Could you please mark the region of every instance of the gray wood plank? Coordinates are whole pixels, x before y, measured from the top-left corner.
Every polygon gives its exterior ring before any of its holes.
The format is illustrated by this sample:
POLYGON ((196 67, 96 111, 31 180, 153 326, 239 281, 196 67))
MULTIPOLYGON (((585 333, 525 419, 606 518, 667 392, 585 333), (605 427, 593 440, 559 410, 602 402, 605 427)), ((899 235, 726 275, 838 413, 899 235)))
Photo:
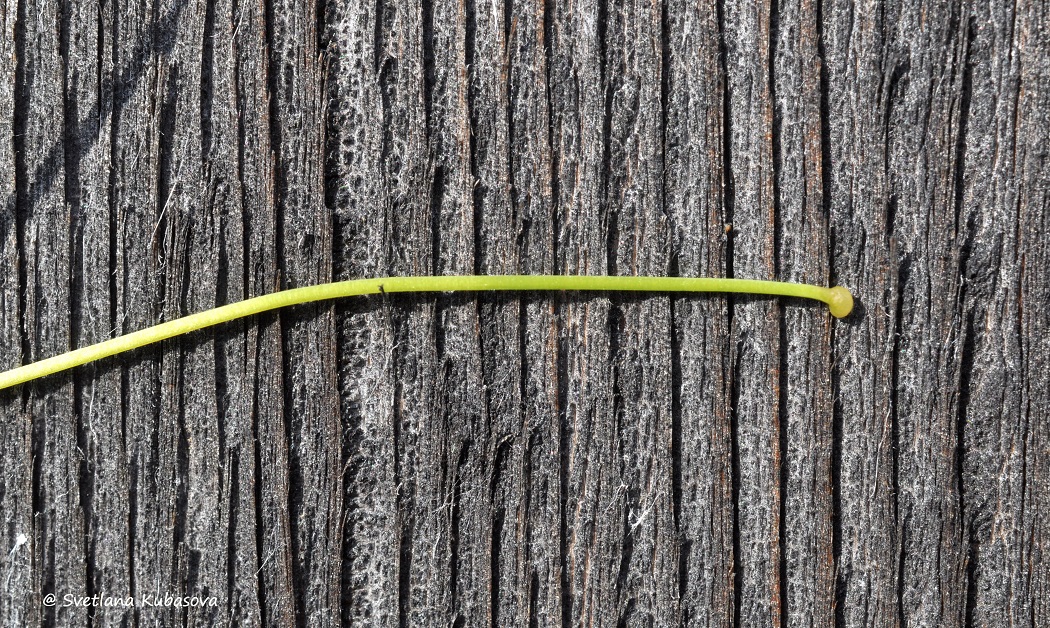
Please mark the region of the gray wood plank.
MULTIPOLYGON (((489 394, 489 414, 495 424, 492 441, 496 449, 494 468, 495 547, 494 580, 500 586, 494 594, 494 623, 518 622, 541 626, 559 622, 563 616, 562 535, 551 533, 561 528, 562 517, 560 383, 556 302, 541 294, 509 301, 503 324, 508 338, 513 338, 517 346, 507 342, 487 354, 492 363, 484 365, 490 389, 502 383, 505 393, 497 389, 489 394), (499 365, 508 370, 505 380, 499 365)), ((504 67, 497 76, 506 78, 507 135, 504 159, 510 173, 507 178, 511 229, 492 230, 493 256, 482 247, 480 272, 553 273, 555 265, 555 205, 550 124, 547 7, 541 0, 516 3, 504 11, 504 67)), ((483 346, 492 347, 501 335, 498 328, 491 330, 483 346)), ((493 305, 493 314, 499 316, 502 298, 493 305)))
MULTIPOLYGON (((115 276, 117 333, 126 333, 161 321, 164 298, 164 250, 167 234, 163 212, 164 200, 170 190, 170 180, 160 181, 162 125, 170 123, 170 104, 156 98, 161 73, 156 57, 170 53, 177 19, 185 7, 181 3, 165 9, 130 3, 114 5, 111 37, 116 41, 133 43, 115 46, 111 131, 111 212, 115 213, 114 251, 118 259, 115 276)), ((172 523, 175 515, 177 421, 170 415, 160 415, 162 347, 151 347, 131 356, 122 375, 121 412, 125 430, 130 486, 127 511, 133 591, 120 591, 117 595, 171 594, 177 580, 172 523)), ((154 625, 176 621, 173 608, 154 608, 137 612, 140 623, 154 625)))
MULTIPOLYGON (((449 621, 465 625, 491 624, 492 606, 491 540, 492 528, 491 500, 482 497, 490 485, 494 450, 481 370, 482 350, 478 333, 480 322, 476 298, 468 294, 437 299, 435 323, 437 382, 434 401, 434 419, 442 423, 446 440, 443 444, 443 501, 448 515, 449 561, 449 621)), ((469 74, 463 71, 479 52, 477 39, 486 36, 475 15, 467 15, 467 4, 434 3, 424 11, 424 62, 429 89, 428 143, 433 167, 431 207, 434 244, 434 274, 472 274, 477 266, 475 222, 482 191, 478 189, 472 151, 478 139, 472 137, 469 74)))
POLYGON ((954 246, 956 239, 955 172, 966 36, 960 26, 962 6, 907 4, 887 14, 890 41, 885 60, 884 83, 887 165, 887 227, 895 258, 897 308, 894 337, 893 440, 895 447, 900 622, 921 625, 940 624, 957 625, 963 621, 965 552, 959 540, 961 531, 958 457, 943 455, 959 446, 957 389, 960 373, 958 258, 954 246))
POLYGON ((963 101, 965 123, 959 176, 959 239, 963 366, 960 395, 961 438, 967 455, 962 461, 963 514, 968 563, 967 621, 999 625, 1031 612, 1023 598, 1011 597, 1008 584, 1023 577, 1018 560, 1020 507, 1023 455, 1013 444, 1021 440, 1021 331, 1007 321, 1016 320, 1020 271, 1018 230, 1006 226, 1019 220, 1014 178, 1017 106, 1019 57, 1001 54, 1011 43, 1014 22, 1011 6, 989 4, 978 13, 985 27, 972 20, 966 26, 970 53, 965 68, 969 101, 963 101), (993 537, 993 524, 1006 533, 993 537), (999 144, 1009 148, 997 158, 999 144))
POLYGON ((832 282, 848 286, 859 304, 850 319, 834 327, 832 353, 836 361, 831 377, 836 390, 833 465, 837 594, 836 621, 845 625, 890 626, 899 624, 899 534, 897 530, 894 401, 895 345, 898 281, 895 265, 895 244, 890 238, 887 211, 885 112, 888 77, 884 73, 885 26, 881 11, 872 3, 853 6, 847 3, 831 2, 822 4, 825 98, 828 120, 824 163, 832 245, 832 282))
MULTIPOLYGON (((219 491, 217 507, 222 526, 215 528, 215 536, 222 536, 226 562, 222 607, 232 623, 261 624, 259 585, 259 559, 256 543, 260 524, 257 508, 256 483, 255 432, 252 423, 253 381, 246 330, 250 322, 227 326, 217 337, 215 352, 217 422, 219 491)), ((247 273, 249 255, 245 186, 242 177, 242 132, 238 82, 238 46, 234 35, 241 30, 234 0, 223 0, 212 5, 205 21, 206 52, 202 78, 202 105, 203 133, 201 150, 205 167, 204 203, 212 205, 213 227, 211 234, 218 279, 214 296, 217 303, 227 303, 249 297, 247 273)))
MULTIPOLYGON (((833 404, 831 345, 831 322, 821 307, 787 301, 782 306, 779 402, 781 417, 781 617, 784 624, 796 626, 834 626, 835 595, 832 486, 833 404)), ((774 74, 771 97, 774 101, 773 152, 776 217, 775 249, 779 279, 827 285, 830 279, 830 244, 824 184, 822 96, 818 2, 778 2, 771 31, 774 74)))
MULTIPOLYGON (((57 4, 27 2, 20 8, 29 19, 22 24, 21 68, 15 75, 23 91, 18 103, 22 124, 18 124, 21 163, 16 165, 17 200, 24 280, 23 347, 30 362, 71 348, 71 214, 65 198, 67 145, 63 142, 66 111, 63 89, 65 37, 57 4)), ((78 472, 81 463, 78 445, 79 424, 73 411, 74 391, 72 375, 68 373, 29 388, 23 412, 32 429, 31 449, 25 453, 32 457, 34 510, 32 542, 37 581, 31 584, 36 590, 87 591, 84 523, 78 472)), ((41 620, 58 625, 81 625, 87 621, 87 608, 44 607, 41 620)))
MULTIPOLYGON (((67 171, 66 198, 72 217, 72 252, 74 263, 71 285, 72 345, 82 346, 111 338, 117 329, 115 272, 118 261, 115 255, 110 173, 113 145, 111 134, 115 87, 111 78, 114 71, 114 45, 103 34, 112 31, 113 14, 82 5, 65 6, 62 25, 67 34, 66 123, 67 171), (99 76, 107 76, 100 85, 99 76)), ((123 431, 121 369, 103 365, 94 365, 74 374, 76 411, 80 425, 78 440, 87 473, 81 476, 84 520, 86 540, 85 557, 89 580, 87 592, 130 591, 132 582, 129 521, 127 516, 130 485, 128 450, 123 431)), ((117 624, 134 618, 134 609, 107 606, 94 614, 99 621, 117 624)))
MULTIPOLYGON (((339 382, 342 401, 345 518, 341 607, 344 622, 377 625, 397 625, 400 612, 400 559, 396 427, 395 423, 392 313, 382 297, 363 302, 339 304, 339 382)), ((329 4, 325 22, 327 47, 331 60, 327 85, 329 96, 328 175, 339 183, 325 190, 334 211, 337 232, 334 247, 337 279, 381 276, 389 272, 391 204, 384 168, 385 137, 384 126, 370 123, 374 117, 387 115, 381 81, 381 66, 386 60, 379 29, 383 5, 372 3, 329 4)))
MULTIPOLYGON (((251 424, 254 440, 246 472, 255 469, 254 477, 243 479, 253 498, 245 504, 254 506, 254 526, 249 526, 247 534, 255 533, 254 543, 255 553, 248 560, 258 566, 251 572, 256 576, 261 619, 268 625, 288 625, 295 622, 297 607, 294 588, 292 528, 289 506, 289 444, 285 402, 281 319, 278 314, 267 314, 247 323, 245 377, 251 388, 248 399, 250 411, 245 420, 251 424)), ((281 287, 279 265, 276 163, 272 139, 272 114, 269 76, 273 71, 265 54, 269 46, 266 7, 255 3, 238 4, 234 14, 233 43, 237 64, 235 91, 239 121, 238 175, 245 214, 243 218, 245 236, 245 296, 267 294, 281 287)), ((249 549, 249 538, 241 537, 249 549)))
MULTIPOLYGON (((445 447, 448 429, 436 412, 435 398, 441 375, 438 365, 435 304, 430 297, 391 299, 389 314, 393 331, 394 433, 396 448, 393 457, 397 482, 398 513, 398 595, 399 623, 423 625, 444 622, 451 614, 451 549, 449 511, 451 495, 445 474, 449 462, 445 447)), ((434 274, 435 270, 435 217, 432 212, 441 185, 432 164, 428 139, 431 105, 428 92, 432 79, 432 63, 425 52, 433 18, 411 3, 385 2, 378 8, 382 19, 378 33, 382 45, 378 67, 384 106, 383 131, 387 157, 383 164, 384 181, 390 194, 388 271, 392 275, 434 274)))
MULTIPOLYGON (((732 298, 730 334, 735 344, 730 358, 733 364, 732 400, 734 496, 736 511, 734 571, 736 580, 735 621, 746 626, 778 626, 782 616, 781 547, 782 488, 781 411, 779 400, 780 305, 771 301, 745 298, 732 298)), ((726 182, 727 222, 731 224, 728 275, 760 279, 775 277, 775 255, 776 210, 774 197, 773 122, 770 76, 770 3, 741 2, 724 5, 726 96, 726 182)))
MULTIPOLYGON (((285 415, 288 443, 288 503, 296 610, 310 625, 329 626, 339 622, 342 510, 340 449, 332 444, 341 442, 336 356, 334 305, 318 304, 280 313, 282 324, 285 415)), ((290 0, 266 6, 269 103, 271 111, 270 130, 274 160, 276 225, 275 242, 281 287, 290 288, 332 281, 332 212, 324 203, 324 128, 326 116, 318 27, 317 3, 290 0)))
MULTIPOLYGON (((161 91, 161 148, 158 172, 163 192, 164 250, 163 266, 165 293, 162 311, 166 320, 218 305, 219 278, 229 272, 221 266, 220 209, 208 190, 205 153, 212 122, 201 115, 211 94, 204 89, 207 76, 202 66, 199 38, 212 36, 213 21, 203 5, 188 3, 173 26, 171 52, 157 56, 161 91)), ((170 340, 163 364, 162 381, 169 383, 161 391, 160 415, 175 425, 174 466, 176 524, 171 539, 175 574, 171 586, 192 595, 205 596, 227 591, 229 513, 224 511, 221 460, 225 439, 219 417, 219 397, 215 334, 200 339, 193 336, 170 340)), ((175 611, 175 616, 193 624, 230 622, 228 605, 175 611)))
POLYGON ((1046 301, 1045 283, 1046 253, 1040 230, 1046 229, 1047 206, 1045 160, 1031 158, 1046 142, 1046 122, 1038 113, 1045 105, 1045 94, 1024 94, 1030 81, 1046 84, 1048 40, 1033 26, 1046 18, 1046 6, 1022 7, 995 3, 977 8, 965 28, 970 48, 964 75, 966 93, 959 169, 959 231, 963 348, 959 417, 963 443, 962 476, 964 535, 968 564, 966 620, 975 624, 1039 625, 1047 616, 1037 591, 1046 591, 1047 569, 1027 559, 1039 554, 1047 534, 1029 513, 1044 509, 1044 498, 1032 489, 1046 478, 1046 379, 1031 369, 1046 357, 1041 345, 1046 316, 1029 305, 1046 301))
MULTIPOLYGON (((613 351, 610 338, 612 314, 609 296, 597 295, 582 298, 570 296, 561 301, 559 333, 559 376, 563 382, 561 473, 563 509, 561 527, 563 625, 605 625, 618 603, 617 573, 621 556, 623 500, 619 487, 613 418, 613 351)), ((602 2, 582 2, 571 7, 559 3, 551 7, 549 77, 557 216, 556 272, 566 274, 606 274, 609 270, 609 225, 603 208, 606 100, 611 97, 604 71, 602 30, 606 16, 602 2)))
MULTIPOLYGON (((679 599, 681 619, 691 625, 724 626, 732 624, 734 599, 733 550, 734 513, 732 487, 731 430, 731 384, 728 304, 724 295, 672 298, 674 333, 672 340, 674 446, 676 473, 674 503, 681 544, 679 551, 679 599)), ((723 160, 711 158, 721 154, 725 139, 724 110, 725 83, 722 73, 722 34, 715 4, 669 3, 666 18, 667 35, 665 122, 665 204, 672 231, 671 270, 685 276, 725 276, 727 268, 723 160)))
MULTIPOLYGON (((618 511, 617 528, 608 532, 618 542, 620 555, 616 576, 616 606, 602 608, 602 624, 670 625, 679 618, 679 545, 674 522, 673 493, 673 446, 671 320, 670 298, 663 296, 637 297, 615 297, 610 328, 613 346, 612 414, 598 419, 610 423, 610 449, 615 452, 618 511)), ((634 2, 608 8, 605 25, 605 82, 607 129, 605 162, 608 174, 604 196, 610 231, 608 235, 609 273, 624 275, 665 275, 669 270, 669 226, 663 210, 663 126, 663 23, 661 7, 652 3, 634 2)))
MULTIPOLYGON (((1014 540, 1006 545, 1010 551, 1021 557, 1022 571, 1008 579, 1010 619, 1036 626, 1050 621, 1050 606, 1046 597, 1050 589, 1050 567, 1045 560, 1050 536, 1046 513, 1050 503, 1045 487, 1050 485, 1050 430, 1046 419, 1050 414, 1050 379, 1047 375, 1050 352, 1050 316, 1045 305, 1050 302, 1050 247, 1045 236, 1050 225, 1050 165, 1046 159, 1050 125, 1046 113, 1050 108, 1050 94, 1045 88, 1050 82, 1050 34, 1044 26, 1050 18, 1050 8, 1043 2, 1018 7, 1016 41, 1021 52, 1018 137, 1023 140, 1018 156, 1020 296, 1018 308, 1023 366, 1022 420, 1018 422, 1024 435, 1024 459, 1020 490, 1010 492, 1011 511, 1020 513, 1020 535, 1012 530, 1008 534, 1014 540), (1015 500, 1013 496, 1022 491, 1023 499, 1015 500)), ((1016 478, 1016 464, 1000 465, 999 469, 1008 468, 1016 478)), ((1015 456, 1012 447, 1002 458, 1015 456)))
MULTIPOLYGON (((23 145, 25 117, 14 104, 24 96, 24 28, 18 22, 18 2, 4 2, 0 16, 2 35, 0 42, 0 191, 0 293, 0 351, 4 365, 20 365, 24 359, 24 268, 22 240, 22 216, 19 210, 20 187, 24 186, 25 168, 23 145)), ((5 581, 0 601, 0 616, 7 625, 40 622, 42 593, 38 587, 40 566, 35 558, 37 544, 33 521, 35 511, 32 455, 32 423, 25 412, 24 391, 17 389, 0 391, 0 409, 3 419, 0 423, 0 504, 3 515, 4 532, 0 537, 0 565, 5 581)))
POLYGON ((1050 174, 1047 169, 1050 50, 1046 3, 642 2, 515 0, 494 3, 157 1, 104 3, 19 1, 0 5, 0 364, 4 368, 223 303, 333 279, 394 275, 543 273, 752 277, 847 285, 857 297, 856 313, 837 322, 817 303, 752 297, 589 294, 387 295, 288 309, 176 339, 0 394, 0 573, 0 624, 57 623, 335 625, 1043 625, 1047 618, 1048 352, 1050 174), (210 608, 48 607, 44 595, 215 595, 210 608))

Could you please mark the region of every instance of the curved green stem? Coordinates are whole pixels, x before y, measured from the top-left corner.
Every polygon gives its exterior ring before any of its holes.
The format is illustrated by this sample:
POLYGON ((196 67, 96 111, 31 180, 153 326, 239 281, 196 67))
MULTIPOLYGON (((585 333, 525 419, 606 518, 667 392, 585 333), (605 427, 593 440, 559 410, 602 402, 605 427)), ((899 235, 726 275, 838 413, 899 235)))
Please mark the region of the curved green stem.
POLYGON ((841 287, 826 288, 819 286, 771 281, 715 278, 579 276, 514 276, 446 276, 400 277, 350 280, 288 290, 249 299, 180 318, 0 373, 0 389, 6 388, 196 330, 282 307, 316 301, 368 294, 408 292, 497 291, 555 291, 725 292, 786 296, 814 299, 826 303, 832 315, 839 318, 848 315, 854 302, 849 291, 841 287))

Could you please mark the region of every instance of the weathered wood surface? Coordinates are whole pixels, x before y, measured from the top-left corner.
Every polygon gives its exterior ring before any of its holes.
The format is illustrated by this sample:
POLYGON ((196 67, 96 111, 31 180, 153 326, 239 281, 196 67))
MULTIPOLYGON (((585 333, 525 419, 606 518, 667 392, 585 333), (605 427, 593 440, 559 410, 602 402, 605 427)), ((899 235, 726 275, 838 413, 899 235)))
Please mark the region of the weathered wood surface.
POLYGON ((285 288, 359 276, 475 273, 664 274, 767 278, 847 285, 859 300, 854 316, 837 322, 814 304, 754 298, 585 295, 389 296, 295 308, 192 335, 0 394, 0 620, 5 625, 208 625, 361 625, 1044 626, 1050 615, 1050 256, 1050 9, 1046 2, 816 1, 639 2, 516 0, 495 3, 189 0, 66 2, 2 0, 0 27, 0 367, 7 368, 197 310, 285 288), (64 607, 65 596, 214 596, 211 608, 64 607))

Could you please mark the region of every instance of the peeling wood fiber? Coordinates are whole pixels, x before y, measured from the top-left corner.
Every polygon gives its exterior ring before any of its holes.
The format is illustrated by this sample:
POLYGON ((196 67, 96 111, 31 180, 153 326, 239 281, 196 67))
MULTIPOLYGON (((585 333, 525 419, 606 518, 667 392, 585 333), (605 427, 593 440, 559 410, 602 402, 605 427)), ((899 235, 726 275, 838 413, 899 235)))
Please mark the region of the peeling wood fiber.
POLYGON ((387 295, 297 307, 186 336, 0 393, 0 625, 353 625, 1046 626, 1050 619, 1050 257, 1050 8, 1046 1, 700 0, 309 1, 305 0, 0 0, 0 366, 6 368, 214 306, 282 289, 356 277, 437 274, 583 274, 728 276, 846 285, 858 300, 854 315, 835 322, 819 304, 751 297, 596 294, 387 295), (64 605, 64 596, 203 596, 216 602, 203 608, 64 605))

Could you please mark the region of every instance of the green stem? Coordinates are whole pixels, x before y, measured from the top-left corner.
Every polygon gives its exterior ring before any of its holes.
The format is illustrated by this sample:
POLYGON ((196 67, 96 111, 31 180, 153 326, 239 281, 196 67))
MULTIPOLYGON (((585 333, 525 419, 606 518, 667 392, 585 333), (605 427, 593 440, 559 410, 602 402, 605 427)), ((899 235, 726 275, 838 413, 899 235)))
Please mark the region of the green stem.
POLYGON ((841 287, 828 288, 812 285, 770 281, 715 278, 576 276, 446 276, 400 277, 350 280, 288 290, 253 298, 180 318, 0 373, 0 390, 9 387, 203 328, 291 305, 351 296, 385 293, 412 292, 495 291, 551 291, 556 290, 589 291, 694 292, 729 292, 809 298, 826 303, 832 315, 841 318, 849 314, 854 303, 849 291, 841 287))

